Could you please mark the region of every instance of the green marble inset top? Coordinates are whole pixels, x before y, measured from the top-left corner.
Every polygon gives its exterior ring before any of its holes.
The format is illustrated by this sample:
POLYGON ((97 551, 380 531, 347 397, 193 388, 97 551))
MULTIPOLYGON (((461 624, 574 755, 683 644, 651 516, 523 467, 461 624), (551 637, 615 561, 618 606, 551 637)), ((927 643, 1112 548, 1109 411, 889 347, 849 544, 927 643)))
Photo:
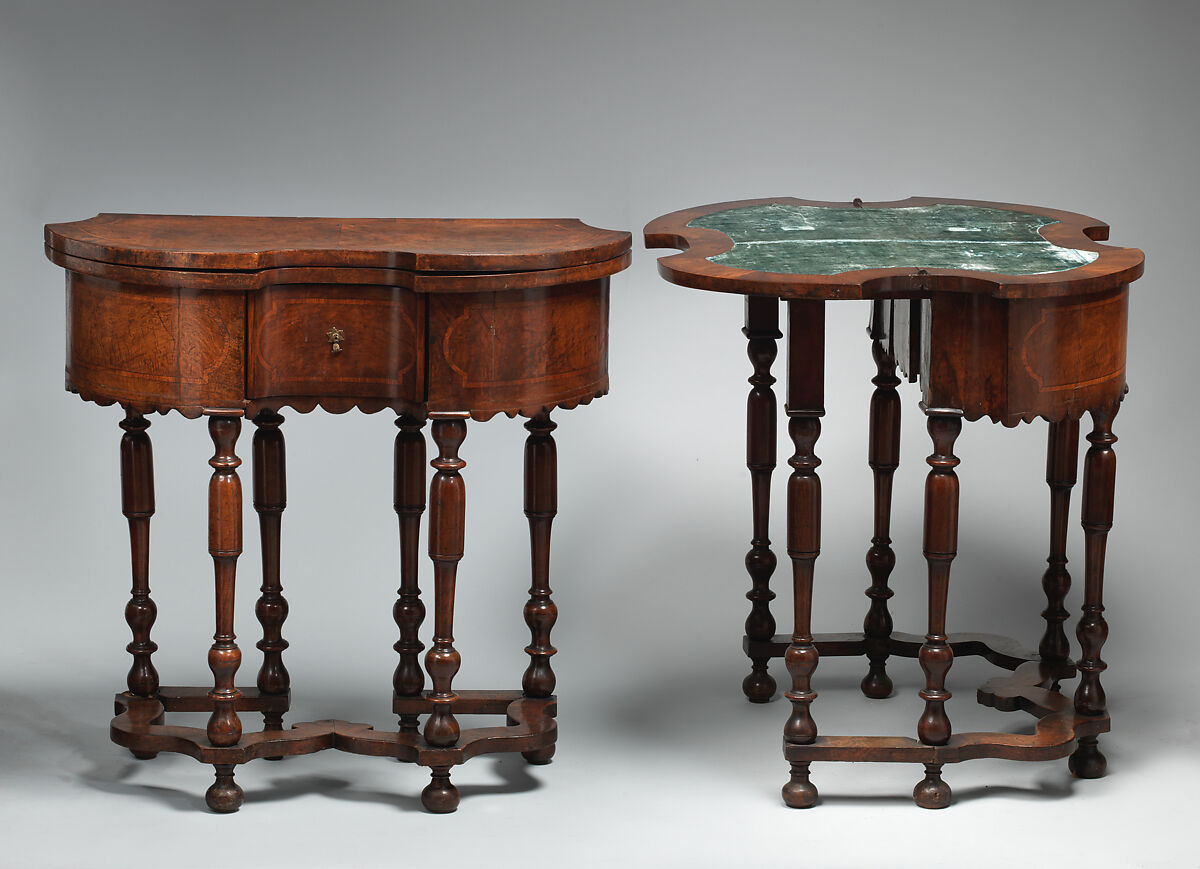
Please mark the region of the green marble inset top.
POLYGON ((828 275, 863 269, 902 267, 973 270, 1015 275, 1042 274, 1067 270, 1095 261, 1097 252, 1060 247, 1040 236, 1038 228, 1058 221, 1035 214, 956 204, 890 208, 830 207, 767 203, 709 213, 691 221, 688 225, 715 229, 729 236, 735 243, 731 250, 708 258, 711 262, 736 268, 789 274, 828 275))

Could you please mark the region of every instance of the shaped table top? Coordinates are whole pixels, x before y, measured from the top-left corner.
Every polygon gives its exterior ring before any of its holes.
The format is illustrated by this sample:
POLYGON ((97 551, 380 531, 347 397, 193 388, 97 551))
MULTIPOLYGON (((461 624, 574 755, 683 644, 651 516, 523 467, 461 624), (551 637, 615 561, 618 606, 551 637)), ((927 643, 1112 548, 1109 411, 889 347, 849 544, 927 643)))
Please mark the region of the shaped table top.
POLYGON ((631 234, 595 228, 575 219, 527 219, 325 218, 120 214, 101 214, 86 220, 45 226, 45 240, 48 251, 97 262, 154 269, 250 271, 291 267, 381 268, 423 272, 499 272, 562 269, 616 259, 631 248, 631 234))
POLYGON ((660 273, 675 283, 705 289, 795 297, 856 298, 917 293, 934 290, 984 291, 1001 297, 1035 297, 1099 291, 1126 283, 1141 274, 1142 254, 1137 250, 1096 244, 1107 237, 1107 224, 1079 214, 1000 203, 926 199, 884 203, 825 203, 783 198, 711 204, 670 214, 652 221, 645 229, 647 247, 679 247, 687 252, 660 259, 660 273))

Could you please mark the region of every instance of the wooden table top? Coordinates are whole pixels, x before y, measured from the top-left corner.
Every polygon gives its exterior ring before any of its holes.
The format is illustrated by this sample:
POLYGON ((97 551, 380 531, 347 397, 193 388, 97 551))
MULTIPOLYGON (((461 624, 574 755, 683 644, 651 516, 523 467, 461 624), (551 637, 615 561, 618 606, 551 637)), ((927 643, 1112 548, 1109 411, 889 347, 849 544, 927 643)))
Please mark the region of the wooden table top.
POLYGON ((1142 274, 1142 251, 1097 244, 1108 237, 1108 225, 1076 213, 1003 203, 923 198, 874 203, 833 203, 778 197, 707 205, 667 214, 645 226, 647 247, 676 247, 686 252, 659 259, 660 273, 669 281, 694 288, 794 298, 855 298, 896 297, 933 291, 983 292, 1000 298, 1037 298, 1105 291, 1130 281, 1142 274))
POLYGON ((45 226, 46 247, 73 257, 114 264, 159 269, 252 271, 261 269, 305 266, 401 269, 420 272, 492 272, 558 269, 616 259, 631 248, 631 233, 594 228, 576 219, 475 219, 367 218, 363 219, 125 214, 103 213, 85 220, 45 226))

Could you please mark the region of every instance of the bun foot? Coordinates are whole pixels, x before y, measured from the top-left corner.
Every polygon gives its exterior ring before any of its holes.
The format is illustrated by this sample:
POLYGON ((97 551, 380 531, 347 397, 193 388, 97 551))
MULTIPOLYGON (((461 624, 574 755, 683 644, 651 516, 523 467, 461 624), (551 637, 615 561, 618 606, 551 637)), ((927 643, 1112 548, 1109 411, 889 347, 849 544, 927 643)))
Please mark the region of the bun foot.
POLYGON ((809 808, 816 804, 819 792, 809 779, 809 762, 791 763, 791 774, 790 781, 784 785, 781 792, 784 801, 787 806, 798 809, 809 808))
POLYGON ((453 813, 457 808, 460 801, 460 794, 457 788, 450 782, 449 767, 431 768, 431 781, 422 792, 421 798, 424 808, 431 813, 453 813))
POLYGON ((767 662, 754 661, 752 672, 746 676, 742 684, 742 690, 749 701, 753 703, 766 703, 773 698, 777 690, 776 680, 767 672, 767 662))
POLYGON ((244 793, 241 787, 235 783, 233 774, 234 764, 215 764, 215 781, 206 792, 205 799, 208 806, 215 813, 232 813, 238 811, 244 800, 244 793))
POLYGON ((941 763, 935 764, 925 764, 926 776, 913 790, 913 799, 919 807, 927 809, 940 809, 950 806, 952 799, 952 792, 950 786, 941 779, 941 763))
POLYGON ((1098 739, 1094 737, 1083 737, 1078 740, 1076 751, 1069 758, 1068 765, 1072 774, 1078 778, 1085 779, 1095 779, 1105 776, 1108 761, 1098 748, 1098 739))
POLYGON ((556 745, 551 745, 544 748, 532 751, 522 752, 522 756, 529 764, 536 765, 542 765, 550 763, 555 753, 556 745))
POLYGON ((893 692, 893 684, 882 665, 876 669, 873 665, 860 684, 860 688, 865 697, 872 699, 885 699, 891 696, 893 692))
POLYGON ((158 753, 157 751, 142 751, 134 749, 130 749, 130 754, 135 758, 141 760, 149 760, 157 757, 158 753))

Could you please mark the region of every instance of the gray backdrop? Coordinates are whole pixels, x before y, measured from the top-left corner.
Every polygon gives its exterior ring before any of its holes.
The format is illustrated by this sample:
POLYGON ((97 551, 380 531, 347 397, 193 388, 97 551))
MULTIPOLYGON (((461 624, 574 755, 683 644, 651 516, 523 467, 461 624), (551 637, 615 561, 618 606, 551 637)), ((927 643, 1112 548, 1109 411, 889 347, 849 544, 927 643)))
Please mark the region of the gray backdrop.
MULTIPOLYGON (((3 628, 0 632, 0 811, 4 866, 361 866, 561 861, 562 865, 860 865, 885 854, 890 864, 1000 865, 1030 855, 1117 866, 1199 865, 1172 806, 1193 793, 1196 774, 1194 508, 1195 468, 1193 217, 1197 195, 1198 7, 1182 0, 836 2, 186 3, 0 2, 0 260, 3 264, 3 628), (457 815, 431 818, 418 810, 424 770, 335 752, 242 769, 247 805, 231 818, 202 811, 211 770, 178 755, 141 765, 106 740, 109 701, 126 674, 127 537, 118 504, 118 408, 95 408, 62 391, 63 275, 42 256, 42 223, 84 218, 100 211, 356 216, 569 216, 635 233, 634 266, 613 279, 611 396, 560 417, 560 511, 553 549, 562 739, 553 765, 528 769, 516 758, 476 760, 454 775, 465 797, 457 815), (977 762, 947 768, 959 805, 942 814, 917 811, 908 795, 920 772, 913 765, 816 765, 824 805, 806 814, 785 810, 777 795, 787 771, 778 749, 786 702, 754 708, 740 698, 749 480, 742 463, 746 362, 739 298, 679 289, 660 280, 639 229, 657 214, 700 203, 770 194, 841 200, 937 195, 1052 205, 1109 220, 1114 243, 1144 247, 1148 269, 1132 292, 1127 405, 1117 420, 1118 501, 1108 563, 1110 777, 1073 783, 1064 764, 977 762)), ((397 544, 390 502, 391 414, 334 416, 286 414, 290 479, 283 554, 295 720, 337 716, 388 727, 397 544)), ((951 590, 950 629, 997 630, 1037 642, 1047 530, 1043 423, 1008 430, 980 421, 961 436, 962 525, 951 590)), ((456 632, 464 661, 457 687, 515 687, 524 664, 527 545, 519 492, 522 431, 515 420, 473 425, 463 448, 469 497, 456 632)), ((825 495, 824 551, 817 565, 817 630, 855 630, 864 614, 870 503, 864 427, 871 388, 865 302, 829 306, 828 412, 819 446, 825 495)), ((206 684, 212 577, 203 528, 210 445, 203 425, 173 416, 153 419, 158 503, 151 556, 163 683, 206 684)), ((862 663, 834 659, 817 670, 815 717, 825 732, 911 733, 920 708, 916 662, 894 662, 898 696, 880 705, 856 694, 862 663)), ((923 631, 920 501, 928 442, 910 386, 896 496, 896 628, 923 631)), ((955 729, 1029 726, 1029 719, 976 708, 973 686, 992 669, 964 658, 950 672, 955 729)), ((249 524, 238 594, 244 682, 254 681, 258 552, 249 524)), ((1079 607, 1081 549, 1076 489, 1070 547, 1079 607)), ((783 473, 778 471, 772 538, 783 541, 783 473)), ((776 611, 785 627, 791 599, 781 564, 776 611)))

